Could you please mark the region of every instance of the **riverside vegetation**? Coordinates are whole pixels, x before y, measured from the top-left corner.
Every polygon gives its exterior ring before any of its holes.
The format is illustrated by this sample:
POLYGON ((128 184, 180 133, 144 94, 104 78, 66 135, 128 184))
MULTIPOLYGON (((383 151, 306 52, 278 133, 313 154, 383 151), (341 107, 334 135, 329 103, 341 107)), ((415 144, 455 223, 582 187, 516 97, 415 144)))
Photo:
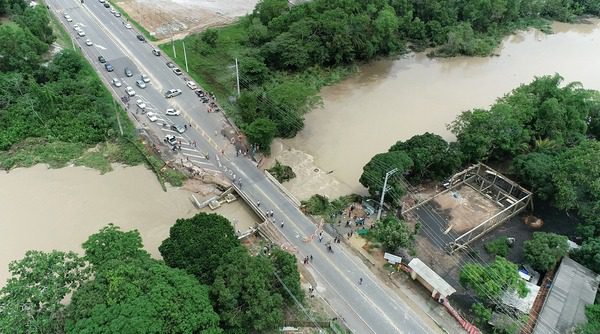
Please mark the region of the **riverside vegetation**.
MULTIPOLYGON (((0 17, 9 18, 0 22, 0 168, 7 170, 16 167, 25 167, 44 162, 52 167, 62 167, 69 163, 91 167, 107 173, 111 168, 110 163, 116 162, 131 165, 146 163, 156 171, 162 166, 137 138, 133 125, 105 87, 93 69, 76 50, 65 49, 54 55, 49 54, 50 47, 56 38, 52 28, 50 14, 45 6, 30 7, 25 0, 0 1, 0 17), (120 135, 119 122, 124 133, 120 135)), ((183 175, 175 171, 168 169, 158 173, 159 179, 178 186, 182 183, 183 175)), ((63 29, 55 21, 53 25, 56 29, 63 29)), ((65 31, 61 30, 57 34, 64 37, 65 31)))
MULTIPOLYGON (((467 55, 472 56, 485 56, 491 54, 503 37, 516 30, 531 26, 547 28, 547 20, 574 21, 579 15, 600 15, 600 3, 593 1, 553 1, 548 0, 534 1, 509 0, 503 1, 477 0, 463 1, 441 0, 426 1, 406 0, 315 0, 289 6, 287 0, 261 0, 253 12, 232 25, 189 36, 174 45, 179 55, 183 54, 182 43, 186 45, 191 75, 207 89, 214 92, 225 105, 233 94, 236 83, 234 70, 229 70, 238 58, 242 94, 235 102, 225 106, 252 143, 258 144, 267 152, 273 137, 292 137, 303 128, 303 115, 320 102, 317 96, 320 87, 336 81, 352 72, 355 64, 368 61, 377 57, 399 54, 410 48, 416 49, 433 48, 432 55, 439 56, 467 55)), ((160 47, 173 57, 173 44, 167 43, 160 47)), ((177 60, 183 66, 183 60, 180 56, 177 60)))

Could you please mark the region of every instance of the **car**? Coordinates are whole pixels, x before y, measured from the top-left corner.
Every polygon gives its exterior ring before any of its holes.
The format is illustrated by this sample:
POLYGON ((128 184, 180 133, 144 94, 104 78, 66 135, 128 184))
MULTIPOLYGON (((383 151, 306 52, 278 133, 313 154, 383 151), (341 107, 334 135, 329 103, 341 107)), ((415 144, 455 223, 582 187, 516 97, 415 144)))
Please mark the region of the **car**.
POLYGON ((146 114, 150 122, 156 122, 158 120, 158 116, 157 114, 152 112, 149 112, 146 114))
POLYGON ((125 67, 124 70, 124 74, 128 77, 132 77, 133 75, 132 71, 127 67, 125 67))
POLYGON ((127 89, 125 90, 127 94, 131 97, 131 96, 135 96, 136 94, 133 88, 129 86, 125 88, 127 89))
POLYGON ((136 106, 140 109, 144 110, 147 106, 141 99, 137 99, 136 102, 136 106))
POLYGON ((155 56, 159 56, 161 55, 161 51, 157 49, 153 49, 152 52, 155 56))
POLYGON ((126 23, 125 26, 126 29, 132 29, 132 25, 130 23, 126 23))
POLYGON ((104 4, 103 2, 103 6, 106 8, 110 8, 110 7, 109 3, 105 2, 104 4))
POLYGON ((177 116, 181 114, 181 112, 180 111, 173 108, 168 108, 167 110, 166 108, 165 114, 168 116, 177 116))
POLYGON ((145 37, 142 35, 139 34, 135 37, 137 37, 137 39, 143 42, 145 42, 145 37))
POLYGON ((92 41, 88 38, 89 39, 86 39, 85 43, 87 46, 91 46, 93 45, 92 41))
POLYGON ((115 14, 116 12, 117 11, 113 8, 110 9, 111 14, 115 14))
POLYGON ((77 23, 73 25, 73 29, 76 31, 79 31, 80 29, 79 23, 78 25, 77 23))
POLYGON ((197 96, 202 98, 203 97, 205 96, 204 90, 203 92, 201 89, 198 89, 194 91, 197 96))
POLYGON ((194 90, 198 89, 197 88, 196 82, 195 84, 193 81, 190 81, 186 82, 186 84, 190 89, 194 90))
POLYGON ((144 83, 148 83, 150 82, 150 78, 147 75, 143 74, 141 75, 141 79, 144 83))
POLYGON ((176 66, 175 64, 171 62, 168 62, 166 63, 167 67, 172 69, 176 67, 176 66))
POLYGON ((121 81, 119 80, 121 79, 115 78, 112 79, 112 84, 116 87, 121 87, 122 85, 121 81))
POLYGON ((99 0, 100 3, 105 3, 105 0, 99 0))
POLYGON ((175 131, 181 134, 183 134, 187 129, 187 124, 181 125, 175 125, 175 124, 171 126, 171 130, 175 131))
POLYGON ((173 135, 166 135, 164 141, 169 144, 173 146, 177 144, 177 138, 173 135))
POLYGON ((141 80, 136 80, 136 84, 139 88, 143 89, 146 88, 146 84, 141 80))
POLYGON ((83 37, 86 35, 84 31, 82 30, 78 30, 77 32, 78 36, 83 37))
POLYGON ((72 22, 72 17, 71 19, 70 15, 65 13, 64 16, 65 20, 68 22, 72 22))
POLYGON ((178 68, 176 66, 174 69, 173 67, 173 72, 177 75, 182 75, 183 72, 178 68))
POLYGON ((106 68, 107 72, 111 72, 114 71, 114 67, 109 63, 105 63, 105 70, 106 68))
POLYGON ((101 55, 98 56, 98 61, 101 63, 106 63, 106 59, 101 55))
POLYGON ((121 17, 121 13, 119 12, 115 12, 114 15, 116 17, 121 17))
POLYGON ((167 98, 171 98, 179 95, 183 93, 182 92, 181 89, 170 89, 165 93, 165 97, 167 98))

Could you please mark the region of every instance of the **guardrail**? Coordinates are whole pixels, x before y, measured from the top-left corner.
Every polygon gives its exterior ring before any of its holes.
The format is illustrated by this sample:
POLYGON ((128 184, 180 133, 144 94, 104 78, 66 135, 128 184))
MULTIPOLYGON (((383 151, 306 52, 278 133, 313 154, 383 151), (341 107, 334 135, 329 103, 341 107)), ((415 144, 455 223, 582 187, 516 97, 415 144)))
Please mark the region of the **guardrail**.
POLYGON ((290 192, 271 174, 266 170, 264 170, 264 173, 267 178, 268 179, 284 193, 297 207, 301 207, 301 202, 290 192))

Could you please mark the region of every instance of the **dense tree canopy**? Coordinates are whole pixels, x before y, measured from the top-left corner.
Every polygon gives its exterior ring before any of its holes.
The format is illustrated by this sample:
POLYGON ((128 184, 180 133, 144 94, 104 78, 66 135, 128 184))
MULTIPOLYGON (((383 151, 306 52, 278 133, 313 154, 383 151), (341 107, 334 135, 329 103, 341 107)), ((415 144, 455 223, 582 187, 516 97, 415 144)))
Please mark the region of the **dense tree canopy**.
POLYGON ((115 259, 124 260, 141 258, 148 255, 143 249, 141 236, 137 230, 133 230, 125 232, 121 231, 119 227, 112 224, 109 224, 96 233, 91 235, 83 244, 82 246, 85 251, 85 259, 96 266, 101 266, 110 261, 115 259))
POLYGON ((166 264, 171 267, 183 269, 194 275, 202 282, 210 285, 214 279, 214 273, 223 260, 223 256, 232 250, 241 247, 231 223, 225 218, 216 214, 200 213, 189 219, 178 219, 175 224, 171 227, 168 238, 163 241, 159 248, 161 254, 166 264))
POLYGON ((494 299, 500 296, 503 292, 511 290, 516 290, 521 297, 526 296, 528 292, 524 281, 519 275, 517 265, 501 257, 497 256, 494 262, 488 265, 473 264, 471 263, 464 265, 460 273, 460 283, 466 287, 473 289, 479 297, 485 300, 494 299))
POLYGON ((391 202, 398 201, 405 191, 404 186, 400 184, 400 179, 404 173, 409 172, 413 165, 413 161, 406 152, 400 151, 390 151, 392 152, 381 153, 374 156, 363 168, 363 172, 359 180, 362 185, 366 187, 371 195, 378 195, 382 191, 386 173, 397 167, 397 172, 388 178, 389 191, 390 195, 386 197, 386 201, 391 202))
POLYGON ((406 249, 411 248, 414 240, 414 232, 407 226, 405 222, 392 216, 386 216, 373 228, 371 229, 370 233, 372 233, 374 238, 380 241, 386 251, 394 253, 400 248, 404 248, 406 249))
POLYGON ((525 259, 534 269, 542 271, 547 271, 553 268, 555 265, 568 251, 567 237, 552 233, 538 232, 534 232, 532 240, 524 241, 524 253, 525 259))
POLYGON ((30 333, 34 334, 57 333, 63 332, 65 306, 62 302, 64 298, 77 289, 88 277, 89 271, 84 261, 76 253, 53 251, 49 253, 37 251, 28 251, 23 259, 11 262, 8 267, 11 275, 6 284, 0 291, 0 333, 30 333))

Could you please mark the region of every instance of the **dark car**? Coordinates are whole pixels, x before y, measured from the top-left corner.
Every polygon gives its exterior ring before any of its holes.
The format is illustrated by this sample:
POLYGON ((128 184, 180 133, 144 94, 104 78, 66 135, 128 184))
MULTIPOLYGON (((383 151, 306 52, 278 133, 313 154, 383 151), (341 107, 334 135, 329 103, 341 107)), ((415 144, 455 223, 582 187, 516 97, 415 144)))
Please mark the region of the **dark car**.
POLYGON ((136 35, 137 39, 143 42, 145 41, 145 37, 142 35, 137 35, 137 37, 136 35))
POLYGON ((106 59, 101 55, 99 56, 98 57, 98 61, 101 63, 106 63, 106 59))
POLYGON ((114 67, 109 63, 106 63, 105 65, 105 69, 109 72, 110 72, 114 71, 114 67))
POLYGON ((167 67, 172 69, 175 68, 176 65, 175 64, 171 62, 168 62, 166 63, 167 67))
POLYGON ((152 52, 155 56, 159 56, 161 55, 161 51, 157 49, 153 49, 152 52))
POLYGON ((124 70, 124 74, 128 77, 132 77, 133 75, 132 71, 127 67, 124 70))
POLYGON ((200 96, 200 98, 204 96, 204 92, 200 89, 198 89, 194 91, 199 98, 200 96))
POLYGON ((110 4, 106 2, 102 4, 104 5, 103 6, 106 8, 110 8, 110 4))

